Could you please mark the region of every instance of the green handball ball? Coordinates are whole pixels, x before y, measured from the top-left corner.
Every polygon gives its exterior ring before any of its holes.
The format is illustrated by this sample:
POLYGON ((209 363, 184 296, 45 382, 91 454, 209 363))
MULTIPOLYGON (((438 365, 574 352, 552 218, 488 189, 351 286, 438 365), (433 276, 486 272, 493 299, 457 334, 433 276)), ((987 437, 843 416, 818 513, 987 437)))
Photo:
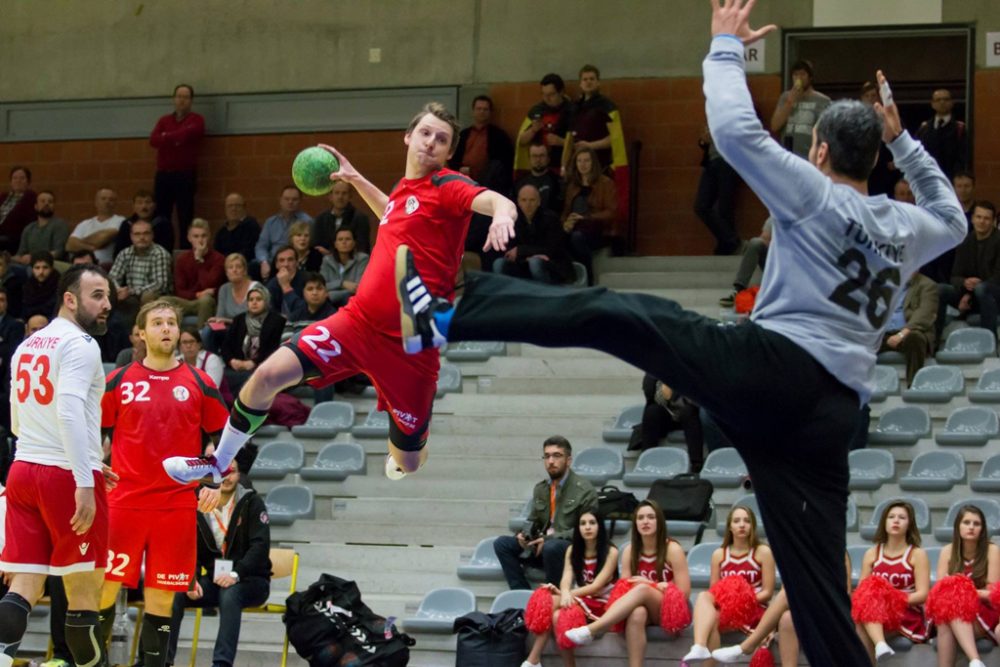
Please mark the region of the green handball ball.
POLYGON ((320 196, 331 192, 333 185, 329 175, 339 170, 339 162, 335 156, 325 149, 315 146, 302 150, 295 158, 292 167, 292 177, 295 184, 304 194, 311 196, 320 196))

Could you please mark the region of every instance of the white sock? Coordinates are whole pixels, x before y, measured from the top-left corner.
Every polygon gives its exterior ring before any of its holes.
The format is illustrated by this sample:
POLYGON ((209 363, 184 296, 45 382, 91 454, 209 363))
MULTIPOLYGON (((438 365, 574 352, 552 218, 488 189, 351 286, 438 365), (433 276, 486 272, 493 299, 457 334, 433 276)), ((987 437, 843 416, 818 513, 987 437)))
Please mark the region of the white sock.
POLYGON ((220 440, 214 454, 219 470, 224 472, 228 468, 232 461, 246 443, 251 437, 251 435, 238 430, 231 425, 231 417, 222 432, 220 440))
POLYGON ((714 650, 711 654, 712 658, 720 662, 727 663, 731 663, 745 657, 740 645, 739 644, 721 648, 714 650))
POLYGON ((700 661, 710 659, 712 654, 707 647, 700 645, 694 644, 686 655, 682 659, 682 661, 700 661))
POLYGON ((970 661, 969 666, 970 667, 986 667, 984 662, 977 658, 970 661))
POLYGON ((895 651, 885 642, 883 641, 878 643, 875 647, 876 662, 886 657, 889 657, 895 654, 895 651))

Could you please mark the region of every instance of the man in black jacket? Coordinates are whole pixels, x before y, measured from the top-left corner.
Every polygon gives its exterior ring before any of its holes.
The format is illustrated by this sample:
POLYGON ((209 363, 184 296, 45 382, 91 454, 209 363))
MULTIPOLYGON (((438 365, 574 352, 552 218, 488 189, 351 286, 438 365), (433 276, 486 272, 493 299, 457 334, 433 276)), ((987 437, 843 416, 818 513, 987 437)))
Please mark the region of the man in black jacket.
POLYGON ((219 611, 219 627, 213 654, 213 667, 230 667, 234 664, 243 609, 263 605, 270 592, 271 564, 269 559, 270 543, 269 520, 264 501, 255 491, 239 484, 240 474, 235 468, 223 479, 218 509, 206 513, 198 513, 197 521, 198 541, 197 568, 193 589, 175 598, 173 610, 171 640, 168 662, 173 665, 178 634, 185 607, 217 607, 219 611))
POLYGON ((937 321, 937 340, 943 340, 942 333, 946 323, 946 311, 948 305, 958 309, 961 319, 974 312, 980 312, 980 326, 989 330, 996 335, 1000 305, 1000 235, 996 227, 996 207, 990 201, 980 200, 974 203, 971 221, 973 231, 957 249, 950 283, 939 283, 939 305, 937 321))
POLYGON ((319 214, 315 219, 313 227, 313 244, 324 256, 333 253, 336 258, 335 240, 337 233, 341 228, 350 228, 354 233, 357 250, 367 253, 371 253, 370 228, 368 217, 357 210, 350 200, 352 188, 346 181, 334 181, 329 197, 331 208, 319 214))
POLYGON ((504 255, 495 260, 493 267, 494 272, 551 283, 571 283, 574 275, 569 253, 568 239, 557 217, 549 210, 541 207, 541 197, 537 188, 529 183, 524 183, 517 192, 518 218, 515 224, 515 235, 504 255))

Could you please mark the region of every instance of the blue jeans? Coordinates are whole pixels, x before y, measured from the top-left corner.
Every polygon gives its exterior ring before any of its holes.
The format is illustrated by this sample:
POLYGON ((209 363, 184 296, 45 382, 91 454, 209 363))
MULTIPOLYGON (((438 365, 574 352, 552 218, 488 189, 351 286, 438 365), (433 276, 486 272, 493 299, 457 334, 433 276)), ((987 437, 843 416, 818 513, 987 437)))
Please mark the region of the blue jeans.
POLYGON ((540 557, 536 556, 526 559, 521 559, 520 555, 523 550, 515 537, 505 535, 497 538, 494 542, 494 550, 501 565, 508 584, 511 589, 530 589, 531 586, 525 575, 524 566, 540 567, 544 570, 546 582, 559 586, 562 576, 565 553, 571 543, 566 540, 553 538, 547 539, 544 543, 540 557))
POLYGON ((195 607, 208 608, 218 607, 219 613, 219 626, 213 653, 213 667, 233 667, 240 631, 242 609, 259 606, 267 600, 270 590, 270 582, 262 577, 251 577, 240 580, 237 584, 227 588, 221 588, 208 577, 200 577, 198 581, 203 591, 203 597, 198 600, 191 600, 184 594, 177 594, 174 600, 170 646, 168 653, 168 662, 173 665, 176 652, 179 629, 185 608, 195 607))

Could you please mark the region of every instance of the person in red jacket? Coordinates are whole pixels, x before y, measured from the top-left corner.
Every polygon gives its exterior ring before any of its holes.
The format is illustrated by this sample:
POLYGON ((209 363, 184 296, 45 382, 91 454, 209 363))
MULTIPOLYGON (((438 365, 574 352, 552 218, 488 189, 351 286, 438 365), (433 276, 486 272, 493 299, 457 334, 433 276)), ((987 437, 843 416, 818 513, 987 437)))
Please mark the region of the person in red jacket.
POLYGON ((191 110, 194 94, 193 87, 188 84, 180 84, 175 87, 173 95, 174 112, 163 116, 159 119, 150 136, 150 145, 157 150, 157 166, 154 185, 154 196, 159 214, 171 220, 176 206, 178 224, 174 236, 184 248, 190 247, 186 240, 188 228, 193 218, 194 198, 196 183, 196 167, 199 147, 204 133, 204 118, 191 110))
POLYGON ((18 165, 11 168, 10 173, 10 187, 8 191, 0 194, 0 250, 5 250, 13 254, 17 251, 22 231, 31 222, 36 219, 37 215, 34 208, 37 197, 36 193, 31 188, 31 171, 26 167, 18 165))
POLYGON ((205 219, 195 218, 188 229, 187 239, 191 249, 180 254, 175 261, 174 272, 175 301, 182 311, 183 315, 196 315, 198 319, 197 324, 199 328, 203 327, 208 319, 215 314, 217 301, 217 291, 225 280, 225 257, 211 246, 211 232, 209 223, 205 219))

